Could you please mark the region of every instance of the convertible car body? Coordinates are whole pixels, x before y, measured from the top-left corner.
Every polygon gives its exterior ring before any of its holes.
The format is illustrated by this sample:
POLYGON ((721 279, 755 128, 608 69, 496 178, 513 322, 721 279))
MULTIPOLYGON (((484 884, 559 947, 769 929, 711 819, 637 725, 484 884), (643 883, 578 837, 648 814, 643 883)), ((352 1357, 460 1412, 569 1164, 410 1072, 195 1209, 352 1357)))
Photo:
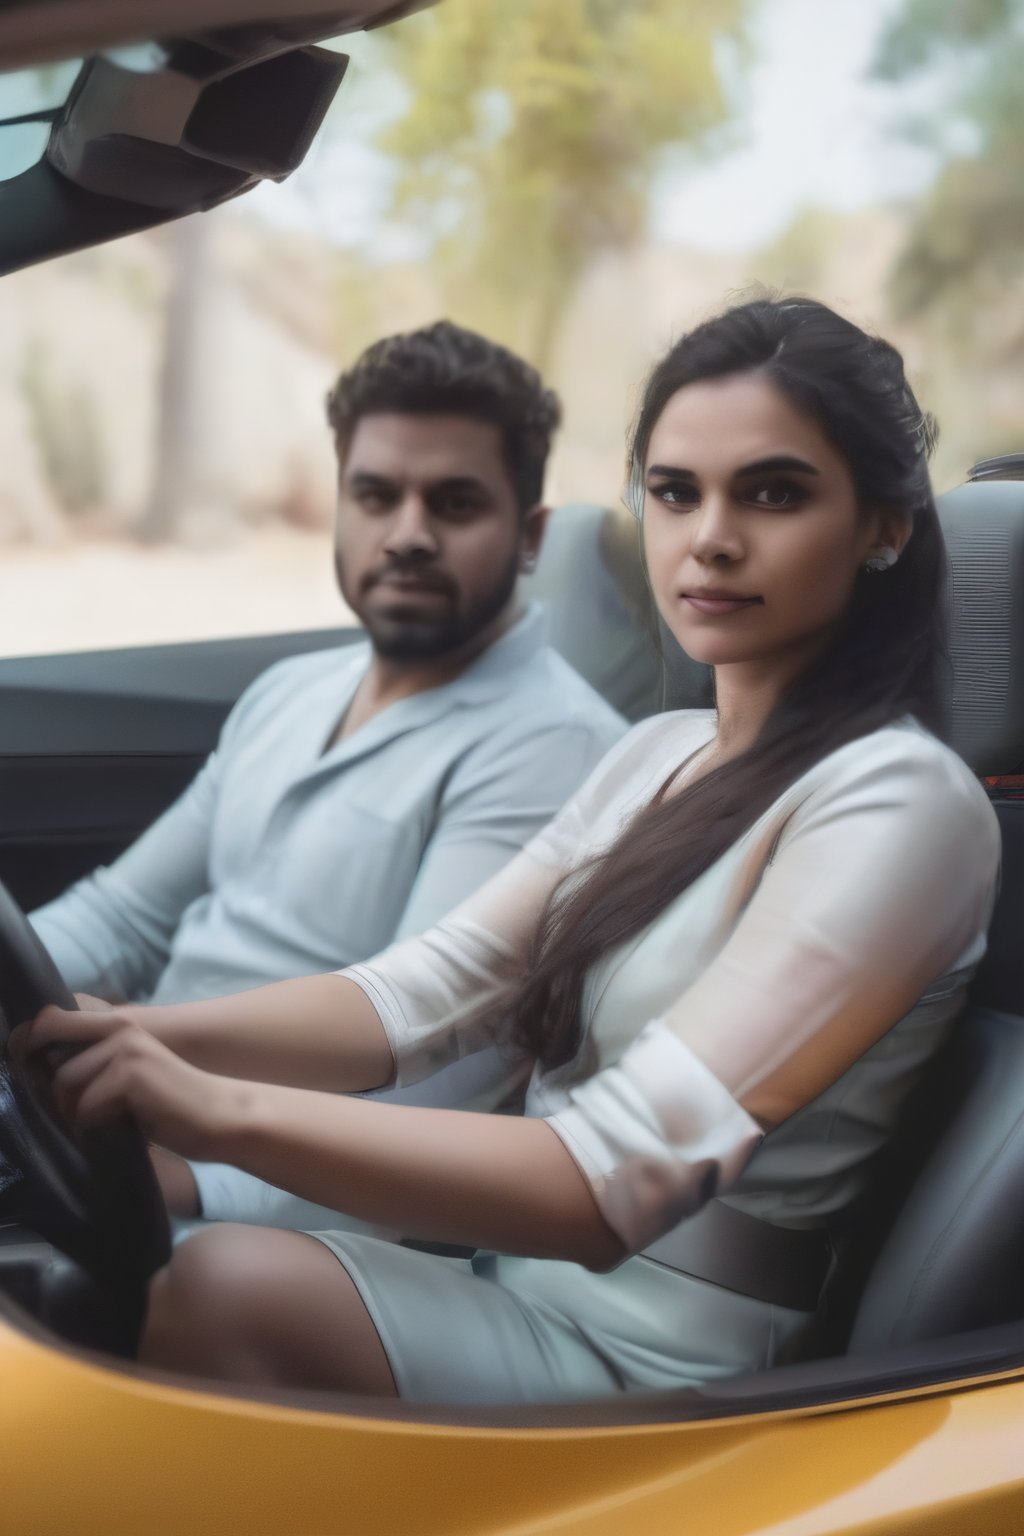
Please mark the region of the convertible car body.
MULTIPOLYGON (((953 708, 956 746, 989 785, 1003 825, 1007 863, 989 951, 967 1014, 916 1096, 905 1130, 850 1238, 817 1357, 688 1392, 524 1409, 447 1409, 309 1394, 232 1394, 203 1382, 151 1375, 123 1357, 83 1272, 26 1223, 0 1217, 0 1529, 15 1536, 264 1533, 283 1536, 573 1533, 660 1536, 1017 1536, 1024 1526, 1024 803, 1024 490, 1009 459, 942 500, 941 510, 953 567, 953 708)), ((10 268, 208 205, 297 163, 344 68, 315 39, 406 13, 413 4, 303 0, 300 20, 282 18, 282 0, 41 1, 0 7, 0 59, 8 69, 75 55, 87 61, 64 106, 56 109, 34 187, 0 183, 0 267, 10 268), (159 69, 186 73, 192 106, 173 119, 117 80, 101 50, 167 34, 159 69), (282 110, 256 146, 243 127, 273 68, 282 110), (122 139, 134 123, 139 143, 129 153, 122 139)), ((280 656, 351 638, 332 632, 0 661, 0 879, 29 908, 125 846, 182 789, 214 742, 221 719, 249 679, 280 656)), ((636 619, 636 558, 600 509, 564 508, 556 516, 537 582, 551 606, 555 642, 614 702, 636 717, 663 704, 662 688, 636 619), (584 564, 605 593, 599 633, 560 602, 561 573, 584 564)), ((667 703, 694 702, 704 680, 684 668, 670 676, 667 703)))

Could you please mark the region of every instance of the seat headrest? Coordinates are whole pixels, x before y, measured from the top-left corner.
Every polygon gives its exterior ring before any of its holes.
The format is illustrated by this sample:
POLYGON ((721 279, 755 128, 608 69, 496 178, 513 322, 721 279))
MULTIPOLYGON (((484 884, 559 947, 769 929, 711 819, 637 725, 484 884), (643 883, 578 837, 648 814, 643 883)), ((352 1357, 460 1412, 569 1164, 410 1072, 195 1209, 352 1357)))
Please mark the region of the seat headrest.
POLYGON ((971 482, 989 480, 1024 480, 1024 453, 1014 453, 985 459, 974 464, 968 473, 967 479, 971 482))
POLYGON ((629 513, 589 504, 567 504, 552 513, 535 575, 523 582, 524 594, 541 601, 547 609, 549 642, 615 708, 632 721, 666 708, 705 707, 710 701, 710 670, 686 657, 669 632, 656 622, 643 568, 637 526, 629 513))
POLYGON ((952 666, 952 745, 979 775, 1008 775, 1017 772, 1024 761, 1024 482, 984 480, 963 486, 938 498, 937 506, 951 566, 950 619, 950 647, 952 666))

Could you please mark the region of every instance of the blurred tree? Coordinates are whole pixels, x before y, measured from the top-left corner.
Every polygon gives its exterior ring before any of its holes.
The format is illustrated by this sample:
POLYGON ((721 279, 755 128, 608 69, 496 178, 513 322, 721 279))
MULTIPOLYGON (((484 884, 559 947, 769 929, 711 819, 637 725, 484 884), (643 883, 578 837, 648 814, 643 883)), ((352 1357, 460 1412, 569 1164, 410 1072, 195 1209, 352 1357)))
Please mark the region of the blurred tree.
POLYGON ((159 388, 158 427, 152 480, 148 499, 133 531, 142 542, 155 543, 174 538, 189 507, 201 495, 202 447, 208 425, 203 398, 204 353, 201 345, 204 301, 208 284, 210 229, 209 215, 194 215, 171 225, 164 233, 170 268, 159 388))
POLYGON ((906 120, 909 133, 939 153, 941 171, 914 219, 909 239, 893 273, 893 301, 904 315, 930 313, 966 339, 975 332, 978 315, 988 306, 999 321, 1006 342, 1006 284, 1024 276, 1024 177, 1021 173, 1021 151, 1024 140, 1024 5, 1021 0, 903 0, 884 33, 875 63, 875 75, 889 82, 919 86, 921 107, 906 120))
POLYGON ((399 163, 395 208, 418 219, 432 241, 455 311, 527 352, 542 368, 549 362, 560 316, 583 271, 596 255, 634 240, 644 227, 653 172, 668 152, 703 154, 724 143, 736 116, 726 82, 737 75, 749 52, 745 23, 753 0, 696 0, 682 8, 676 0, 527 0, 446 0, 443 4, 384 35, 390 59, 409 92, 407 109, 377 140, 399 163))

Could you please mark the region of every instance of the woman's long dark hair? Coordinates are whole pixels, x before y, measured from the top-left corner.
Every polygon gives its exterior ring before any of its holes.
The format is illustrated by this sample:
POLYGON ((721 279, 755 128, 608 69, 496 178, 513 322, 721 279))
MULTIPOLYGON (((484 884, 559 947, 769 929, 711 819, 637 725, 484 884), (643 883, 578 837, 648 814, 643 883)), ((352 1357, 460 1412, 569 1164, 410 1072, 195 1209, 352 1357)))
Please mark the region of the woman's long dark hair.
POLYGON ((764 299, 741 304, 704 323, 676 343, 648 378, 630 445, 630 484, 637 511, 642 507, 644 466, 652 429, 673 394, 691 383, 755 371, 818 425, 849 467, 861 509, 881 508, 907 516, 913 531, 896 565, 881 573, 859 573, 843 627, 834 642, 782 695, 751 748, 672 797, 661 795, 637 814, 610 848, 555 892, 541 918, 526 979, 512 1001, 513 1038, 548 1069, 569 1062, 579 1046, 581 989, 587 971, 602 955, 641 931, 732 845, 787 788, 824 755, 909 713, 940 735, 945 733, 940 672, 945 656, 943 609, 945 553, 927 470, 933 434, 906 381, 900 353, 815 301, 764 299))

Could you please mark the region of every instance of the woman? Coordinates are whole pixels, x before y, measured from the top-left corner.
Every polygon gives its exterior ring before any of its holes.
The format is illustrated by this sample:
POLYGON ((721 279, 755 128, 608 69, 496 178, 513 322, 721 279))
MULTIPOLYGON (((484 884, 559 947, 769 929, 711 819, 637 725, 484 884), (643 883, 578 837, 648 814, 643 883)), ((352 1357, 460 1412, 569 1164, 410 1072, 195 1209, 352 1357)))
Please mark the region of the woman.
POLYGON ((334 1231, 311 1235, 222 1226, 189 1240, 153 1284, 142 1359, 219 1377, 457 1401, 535 1401, 684 1385, 768 1364, 797 1347, 814 1314, 834 1224, 864 1186, 867 1162, 893 1129, 904 1094, 954 1018, 983 947, 999 861, 996 819, 969 771, 937 738, 943 550, 925 464, 930 435, 894 350, 814 302, 755 300, 703 324, 673 347, 648 381, 632 444, 631 484, 656 606, 684 650, 714 668, 717 711, 671 713, 641 723, 607 758, 563 813, 499 876, 436 928, 364 965, 203 1005, 70 1015, 47 1009, 31 1027, 27 1048, 67 1039, 89 1045, 56 1074, 66 1112, 85 1126, 130 1108, 153 1141, 187 1156, 231 1162, 307 1198, 421 1238, 477 1249, 467 1261, 334 1231), (524 1119, 377 1104, 334 1094, 418 1079, 502 1033, 533 1067, 524 1119))

